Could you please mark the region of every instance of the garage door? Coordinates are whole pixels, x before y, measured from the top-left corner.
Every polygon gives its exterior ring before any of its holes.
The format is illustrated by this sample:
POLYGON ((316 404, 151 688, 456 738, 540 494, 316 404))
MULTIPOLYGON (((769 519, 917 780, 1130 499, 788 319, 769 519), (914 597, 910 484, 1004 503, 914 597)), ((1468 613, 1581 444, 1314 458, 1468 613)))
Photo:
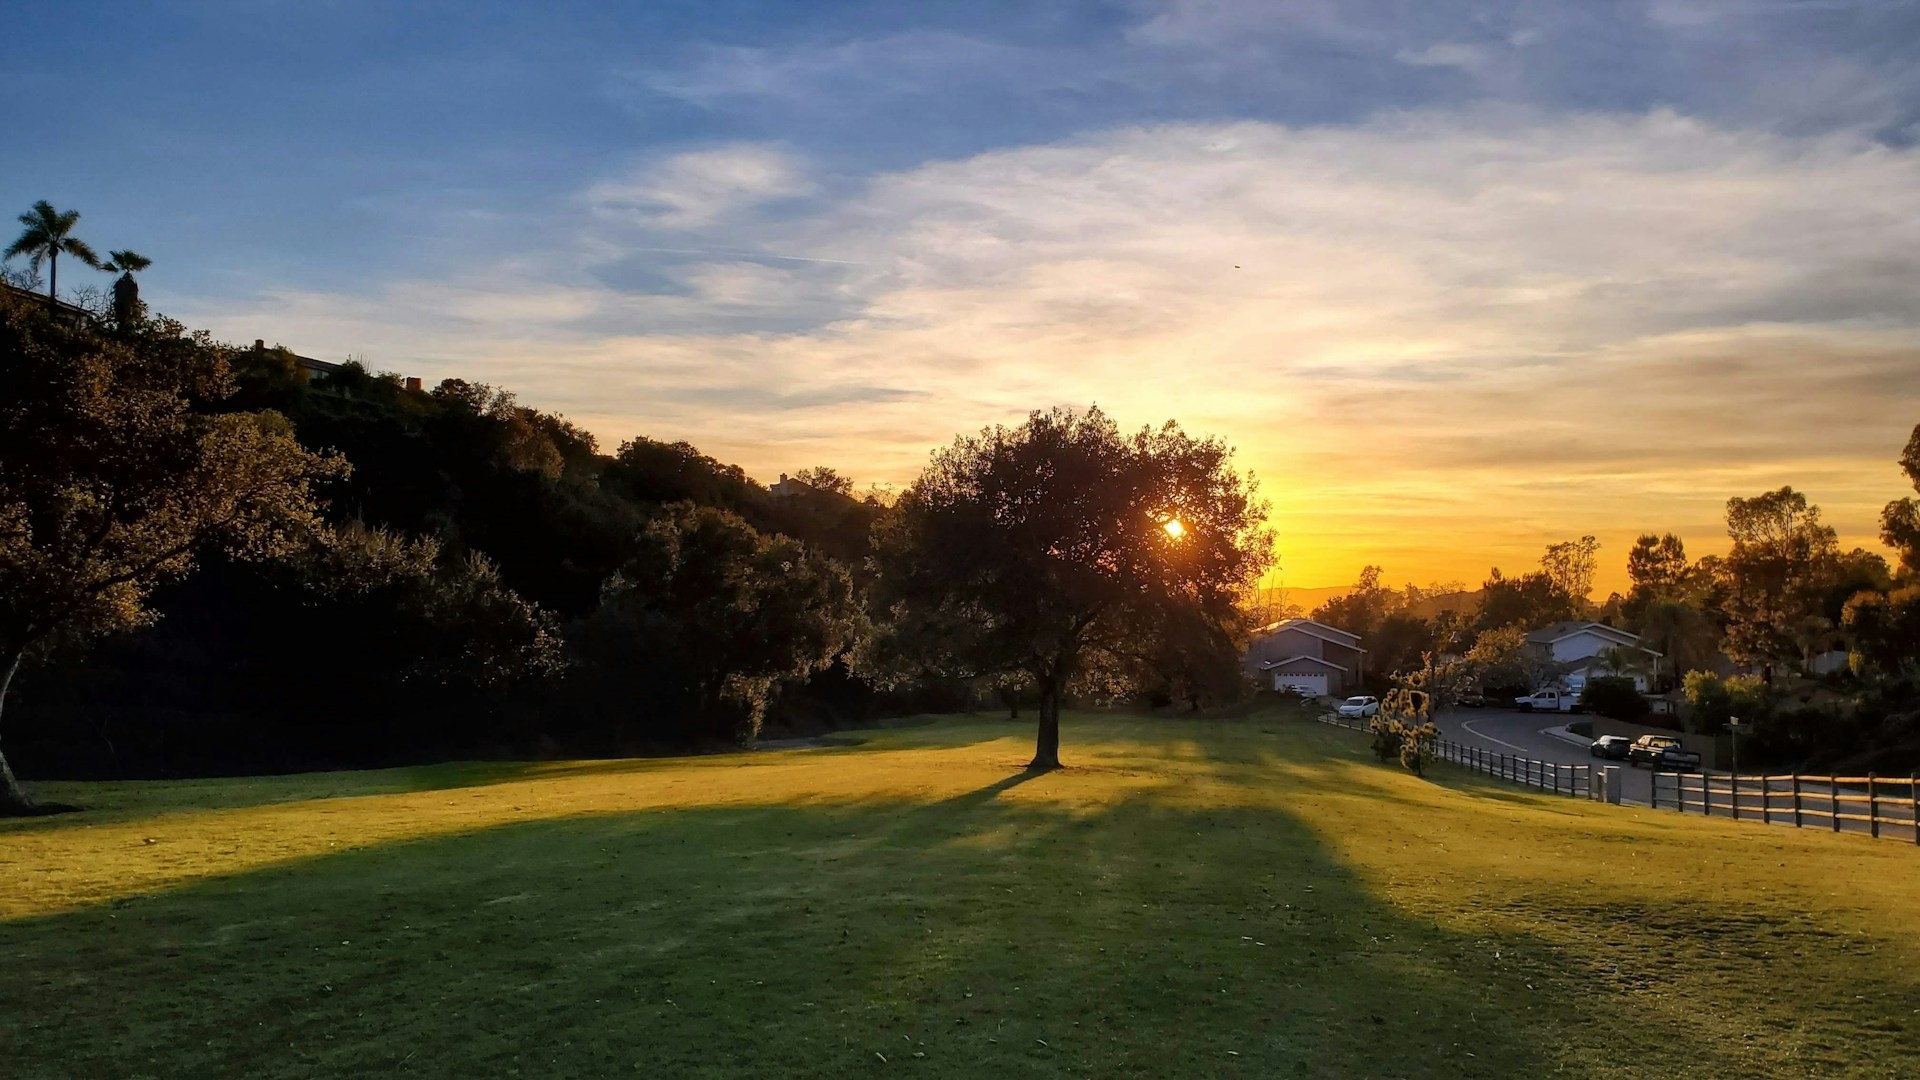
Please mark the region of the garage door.
POLYGON ((1327 675, 1282 674, 1276 672, 1273 676, 1273 689, 1278 690, 1293 688, 1298 692, 1309 696, 1322 697, 1327 695, 1327 675))

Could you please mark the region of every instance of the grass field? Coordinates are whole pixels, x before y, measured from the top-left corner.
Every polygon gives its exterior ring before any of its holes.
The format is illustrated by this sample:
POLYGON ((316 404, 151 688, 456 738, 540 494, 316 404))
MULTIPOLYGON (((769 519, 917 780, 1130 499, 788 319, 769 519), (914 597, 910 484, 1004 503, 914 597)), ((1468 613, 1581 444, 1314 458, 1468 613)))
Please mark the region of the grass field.
POLYGON ((957 720, 875 733, 862 745, 690 759, 428 769, 193 783, 41 786, 39 795, 94 807, 83 814, 0 823, 0 1074, 8 1077, 421 1075, 470 1076, 1913 1076, 1920 1061, 1920 850, 1904 844, 1581 803, 1512 790, 1437 767, 1426 780, 1369 760, 1362 735, 1284 716, 1209 722, 1074 715, 1063 732, 1067 771, 1026 778, 1031 728, 996 720, 957 720))

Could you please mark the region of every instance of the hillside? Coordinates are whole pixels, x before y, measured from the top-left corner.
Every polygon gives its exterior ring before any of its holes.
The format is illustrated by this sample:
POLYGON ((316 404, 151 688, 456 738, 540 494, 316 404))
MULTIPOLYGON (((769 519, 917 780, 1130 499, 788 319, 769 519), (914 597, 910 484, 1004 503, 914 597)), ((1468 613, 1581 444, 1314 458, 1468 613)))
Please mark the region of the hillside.
POLYGON ((10 890, 0 894, 9 1075, 767 1075, 1678 1076, 1893 1076, 1920 1054, 1920 859, 1905 845, 1536 797, 1446 771, 1424 780, 1369 760, 1361 735, 1286 717, 1192 722, 1081 715, 1066 724, 1067 771, 1031 777, 1016 771, 1032 744, 1027 725, 965 718, 873 734, 862 744, 686 759, 471 766, 251 780, 46 786, 43 795, 97 807, 65 818, 0 823, 10 890))

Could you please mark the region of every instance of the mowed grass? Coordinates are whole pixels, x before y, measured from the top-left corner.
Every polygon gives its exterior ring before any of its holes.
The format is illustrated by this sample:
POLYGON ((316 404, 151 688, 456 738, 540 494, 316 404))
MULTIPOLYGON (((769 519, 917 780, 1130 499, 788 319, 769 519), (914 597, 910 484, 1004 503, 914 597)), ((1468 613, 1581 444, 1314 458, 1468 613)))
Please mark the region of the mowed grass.
POLYGON ((1065 771, 1028 779, 1029 726, 976 718, 877 733, 858 746, 687 759, 431 769, 177 784, 43 785, 40 794, 96 808, 57 818, 0 823, 0 1073, 9 1077, 390 1076, 1912 1076, 1920 1066, 1920 850, 1898 843, 1601 806, 1519 792, 1437 767, 1426 780, 1371 761, 1362 735, 1284 716, 1203 722, 1081 715, 1065 725, 1065 771))

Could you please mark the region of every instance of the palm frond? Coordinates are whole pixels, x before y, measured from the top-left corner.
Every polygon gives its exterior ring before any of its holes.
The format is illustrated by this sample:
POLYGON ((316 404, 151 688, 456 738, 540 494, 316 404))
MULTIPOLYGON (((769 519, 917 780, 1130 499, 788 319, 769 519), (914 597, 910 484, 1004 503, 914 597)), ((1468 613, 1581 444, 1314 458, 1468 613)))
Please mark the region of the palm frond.
MULTIPOLYGON (((36 230, 29 228, 5 250, 4 254, 0 254, 0 258, 11 258, 19 255, 32 253, 45 248, 44 236, 36 230)), ((34 256, 37 264, 38 256, 34 256)))
POLYGON ((69 254, 89 266, 98 269, 102 264, 99 257, 90 246, 77 238, 68 237, 59 241, 59 247, 62 253, 69 254))
POLYGON ((42 227, 50 231, 58 225, 61 214, 46 200, 37 200, 27 213, 20 215, 19 220, 22 224, 32 227, 42 227))
POLYGON ((151 267, 151 260, 131 250, 116 250, 110 252, 110 260, 102 269, 125 273, 136 273, 151 267))

